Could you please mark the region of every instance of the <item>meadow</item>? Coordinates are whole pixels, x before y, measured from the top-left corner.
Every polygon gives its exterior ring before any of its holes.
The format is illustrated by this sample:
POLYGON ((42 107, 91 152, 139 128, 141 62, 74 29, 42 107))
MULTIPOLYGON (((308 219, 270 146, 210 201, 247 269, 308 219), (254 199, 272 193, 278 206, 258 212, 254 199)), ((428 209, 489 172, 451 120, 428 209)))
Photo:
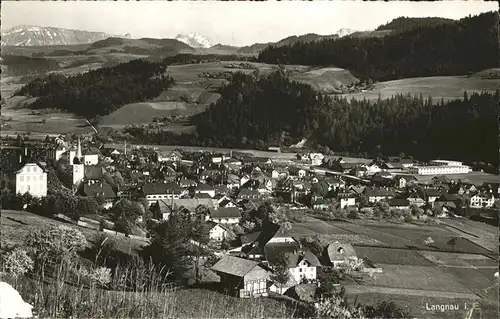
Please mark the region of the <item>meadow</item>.
POLYGON ((358 99, 377 100, 379 96, 383 99, 389 98, 397 94, 408 94, 417 95, 422 94, 424 98, 431 96, 436 103, 442 99, 446 101, 463 98, 465 90, 469 93, 485 91, 495 91, 498 87, 498 79, 491 79, 478 76, 440 76, 436 77, 411 78, 375 83, 374 90, 343 95, 349 99, 352 98, 358 99))

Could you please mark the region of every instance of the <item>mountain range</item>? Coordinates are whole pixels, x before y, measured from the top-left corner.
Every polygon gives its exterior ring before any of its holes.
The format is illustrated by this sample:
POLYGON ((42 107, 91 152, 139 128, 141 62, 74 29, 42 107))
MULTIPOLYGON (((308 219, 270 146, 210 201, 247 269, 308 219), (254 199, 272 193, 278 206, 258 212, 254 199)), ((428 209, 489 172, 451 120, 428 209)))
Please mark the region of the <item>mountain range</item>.
MULTIPOLYGON (((112 38, 116 38, 131 39, 130 34, 123 35, 113 35, 102 32, 96 32, 50 27, 45 27, 25 25, 19 25, 2 32, 2 46, 39 46, 62 45, 73 45, 88 44, 112 38)), ((228 51, 233 53, 250 54, 256 54, 269 45, 280 46, 290 45, 299 42, 305 42, 316 41, 327 38, 340 38, 355 33, 355 30, 347 29, 339 29, 336 34, 328 35, 320 35, 311 33, 298 36, 291 36, 277 42, 257 43, 247 46, 239 47, 228 45, 213 43, 211 39, 197 33, 183 34, 178 34, 174 39, 187 44, 190 48, 203 50, 210 49, 228 51)))
POLYGON ((37 46, 60 45, 66 45, 87 44, 112 37, 131 38, 130 34, 122 35, 112 35, 102 32, 95 32, 60 28, 54 27, 45 27, 26 25, 20 25, 4 31, 2 30, 1 46, 37 46))

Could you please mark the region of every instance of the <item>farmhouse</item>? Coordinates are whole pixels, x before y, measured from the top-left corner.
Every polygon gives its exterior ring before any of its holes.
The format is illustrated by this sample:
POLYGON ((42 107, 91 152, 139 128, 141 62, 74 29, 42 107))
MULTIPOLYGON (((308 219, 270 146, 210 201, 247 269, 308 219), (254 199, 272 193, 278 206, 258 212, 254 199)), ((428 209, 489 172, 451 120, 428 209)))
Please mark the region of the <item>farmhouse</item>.
POLYGON ((222 284, 225 291, 226 292, 241 298, 256 297, 261 296, 268 291, 268 285, 272 274, 270 270, 255 261, 245 259, 231 256, 226 256, 218 261, 211 269, 219 275, 222 284))
POLYGON ((113 203, 116 198, 116 195, 110 185, 104 182, 98 182, 100 183, 95 183, 91 184, 87 183, 82 183, 78 191, 80 195, 90 197, 99 197, 104 199, 103 208, 107 209, 112 207, 113 203))
POLYGON ((90 147, 90 148, 84 151, 83 150, 82 156, 83 154, 83 163, 86 165, 96 165, 99 163, 99 159, 100 151, 95 147, 90 147))
POLYGON ((388 201, 389 207, 392 209, 409 209, 410 207, 410 203, 408 199, 397 198, 393 198, 388 201))
POLYGON ((352 245, 347 243, 342 243, 336 242, 331 244, 326 248, 326 252, 328 259, 333 266, 337 267, 345 262, 345 260, 351 257, 357 257, 356 252, 352 245))

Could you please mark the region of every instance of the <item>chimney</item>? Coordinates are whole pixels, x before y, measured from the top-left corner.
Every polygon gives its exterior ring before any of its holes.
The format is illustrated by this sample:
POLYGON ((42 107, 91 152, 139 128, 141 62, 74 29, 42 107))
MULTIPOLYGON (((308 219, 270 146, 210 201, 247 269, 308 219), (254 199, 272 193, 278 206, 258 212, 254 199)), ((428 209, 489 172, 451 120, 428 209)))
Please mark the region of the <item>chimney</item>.
POLYGON ((28 154, 28 152, 26 151, 28 151, 26 147, 24 149, 24 156, 27 156, 28 154))
POLYGON ((22 156, 20 153, 19 158, 19 163, 22 163, 22 156))

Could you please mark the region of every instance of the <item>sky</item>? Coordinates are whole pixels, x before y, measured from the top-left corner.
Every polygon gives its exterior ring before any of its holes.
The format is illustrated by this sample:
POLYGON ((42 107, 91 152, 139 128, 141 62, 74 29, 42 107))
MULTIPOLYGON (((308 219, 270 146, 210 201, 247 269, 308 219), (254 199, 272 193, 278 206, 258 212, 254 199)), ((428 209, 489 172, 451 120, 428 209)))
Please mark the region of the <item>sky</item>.
POLYGON ((96 1, 2 1, 1 14, 1 25, 2 31, 17 25, 26 25, 47 26, 103 32, 115 35, 131 34, 133 38, 147 37, 160 38, 172 38, 181 33, 198 33, 211 39, 213 43, 220 43, 232 45, 249 45, 253 43, 277 41, 291 35, 300 35, 308 33, 333 34, 343 27, 360 31, 373 29, 400 16, 417 17, 442 17, 458 19, 488 11, 498 10, 498 5, 495 1, 485 2, 481 0, 469 1, 451 0, 434 2, 411 2, 395 1, 387 2, 335 1, 229 2, 201 1, 176 1, 172 2, 160 1, 96 1))

